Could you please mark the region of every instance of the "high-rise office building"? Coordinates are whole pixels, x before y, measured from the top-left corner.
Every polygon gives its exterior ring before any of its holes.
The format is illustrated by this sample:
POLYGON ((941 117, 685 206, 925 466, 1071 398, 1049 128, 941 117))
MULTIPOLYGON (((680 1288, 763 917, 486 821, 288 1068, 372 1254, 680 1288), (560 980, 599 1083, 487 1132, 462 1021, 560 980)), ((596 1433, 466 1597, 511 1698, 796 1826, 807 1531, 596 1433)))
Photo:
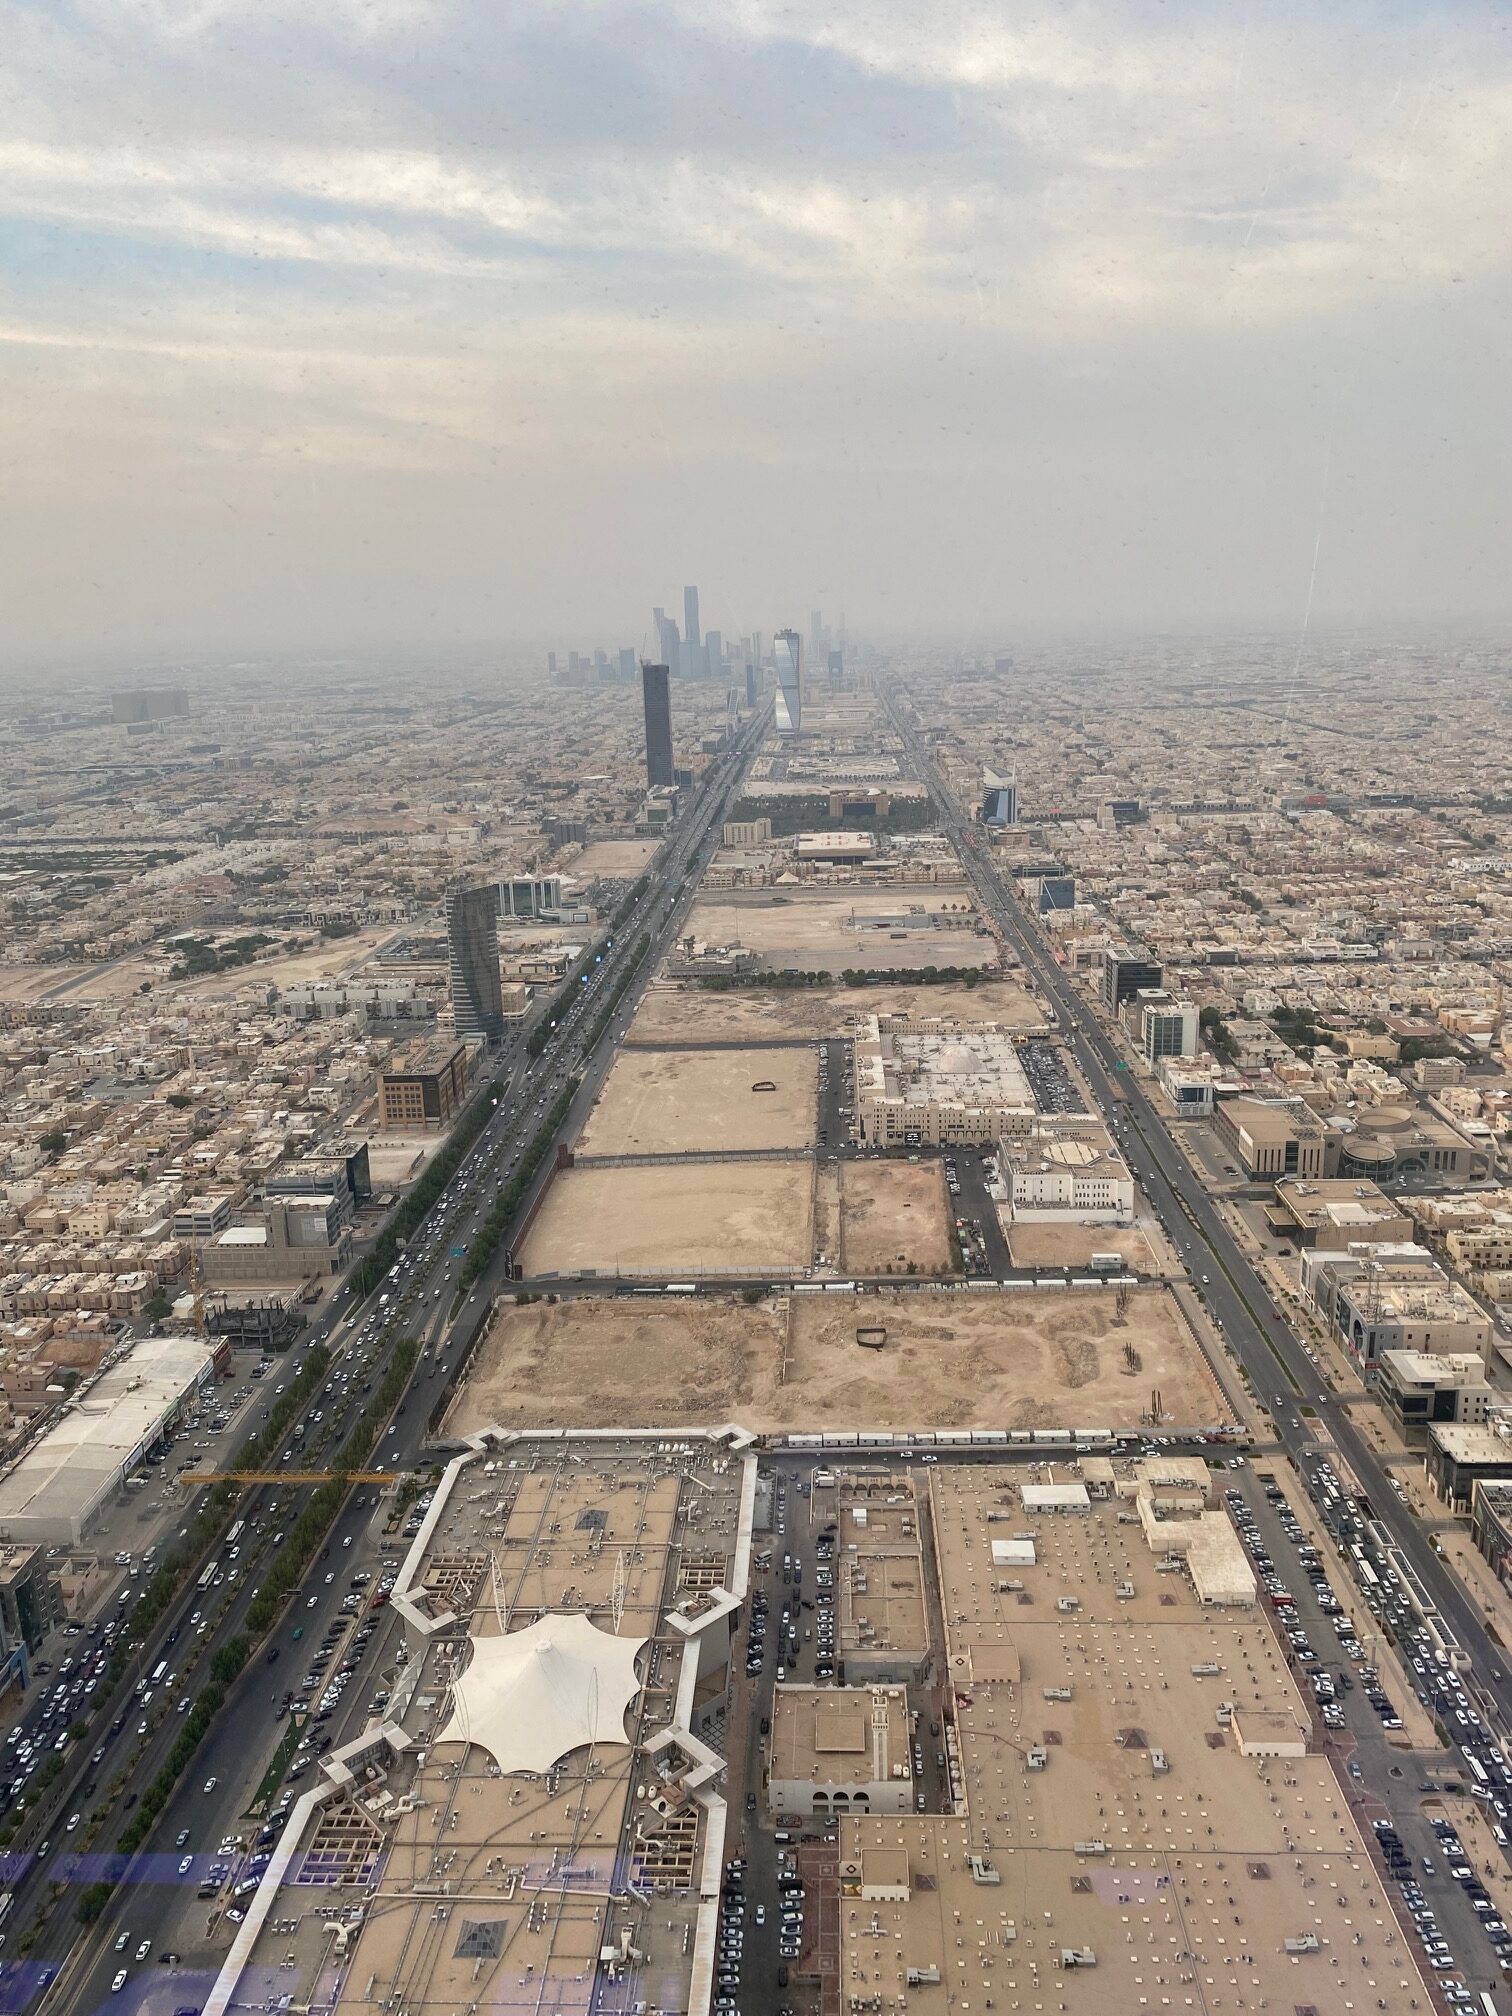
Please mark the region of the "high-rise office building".
POLYGON ((711 629, 704 633, 703 648, 705 663, 705 676, 715 680, 722 676, 724 655, 722 634, 719 630, 711 629))
POLYGON ((554 650, 547 653, 547 663, 548 677, 554 684, 557 674, 557 657, 554 650))
POLYGON ((983 823, 991 826, 1004 827, 1017 825, 1018 813, 1016 784, 1011 782, 990 787, 987 791, 982 805, 981 816, 983 823))
POLYGON ((754 664, 748 662, 745 667, 745 688, 746 704, 748 708, 754 708, 757 700, 757 689, 756 672, 754 664))
POLYGON ((619 649, 618 656, 618 671, 620 680, 627 683, 633 681, 635 674, 635 655, 633 646, 619 649))
POLYGON ((445 913, 448 944, 450 992, 454 1027, 458 1036, 498 1040, 505 1030, 498 946, 498 884, 456 888, 446 894, 445 913))
POLYGON ((700 645, 699 598, 697 586, 686 586, 684 590, 684 635, 689 645, 695 649, 700 645))
POLYGON ((1163 966, 1146 952, 1133 948, 1104 950, 1103 992, 1106 1006, 1115 1011, 1142 989, 1160 989, 1163 979, 1163 966))
POLYGON ((670 787, 674 781, 674 772, 668 665, 648 663, 642 665, 647 777, 648 788, 670 787))
POLYGON ((658 607, 652 611, 657 634, 660 661, 670 669, 679 665, 681 641, 676 621, 667 617, 663 609, 658 607))
POLYGON ((133 724, 187 716, 190 710, 187 689, 161 687, 117 691, 112 696, 112 721, 117 724, 133 724))
POLYGON ((789 629, 777 632, 774 642, 774 655, 777 679, 775 710, 775 725, 778 733, 795 735, 801 732, 802 699, 801 688, 801 639, 796 631, 789 629))

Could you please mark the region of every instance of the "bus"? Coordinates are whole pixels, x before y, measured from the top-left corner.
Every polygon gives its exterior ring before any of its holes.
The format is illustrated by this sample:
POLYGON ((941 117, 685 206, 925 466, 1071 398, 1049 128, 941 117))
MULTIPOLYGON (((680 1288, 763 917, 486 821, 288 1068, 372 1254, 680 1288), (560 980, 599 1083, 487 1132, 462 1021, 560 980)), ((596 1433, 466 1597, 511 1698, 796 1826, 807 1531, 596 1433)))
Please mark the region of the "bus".
POLYGON ((218 1572, 218 1562, 212 1561, 206 1565, 197 1582, 197 1589, 203 1594, 209 1590, 218 1572))
POLYGON ((235 1545, 245 1529, 245 1520, 239 1518, 231 1525, 226 1537, 227 1546, 235 1545))
POLYGON ((164 1660, 157 1665, 151 1676, 151 1684, 155 1687, 161 1684, 168 1671, 168 1662, 164 1660))

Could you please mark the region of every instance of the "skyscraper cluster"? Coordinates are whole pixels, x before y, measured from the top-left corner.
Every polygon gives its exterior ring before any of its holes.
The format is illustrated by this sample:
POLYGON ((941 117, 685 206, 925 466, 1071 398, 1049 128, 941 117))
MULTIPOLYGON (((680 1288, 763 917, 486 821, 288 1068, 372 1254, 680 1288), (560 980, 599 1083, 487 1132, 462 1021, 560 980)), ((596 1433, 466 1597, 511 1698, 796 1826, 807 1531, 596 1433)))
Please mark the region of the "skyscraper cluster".
POLYGON ((760 637, 748 637, 728 644, 719 629, 702 629, 700 621, 699 590, 691 584, 683 590, 683 625, 680 632, 676 619, 659 606, 652 610, 658 660, 667 665, 671 677, 699 681, 718 681, 724 685, 741 682, 747 666, 760 664, 760 637))

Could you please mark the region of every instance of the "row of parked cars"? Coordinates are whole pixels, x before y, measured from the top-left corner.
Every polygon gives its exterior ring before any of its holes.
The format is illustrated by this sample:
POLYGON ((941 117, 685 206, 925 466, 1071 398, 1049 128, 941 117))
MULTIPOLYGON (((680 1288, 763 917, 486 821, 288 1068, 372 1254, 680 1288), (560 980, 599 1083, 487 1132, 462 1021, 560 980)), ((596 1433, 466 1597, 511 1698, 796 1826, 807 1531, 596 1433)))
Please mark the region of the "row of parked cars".
MULTIPOLYGON (((1455 1970, 1459 1966, 1439 1925, 1437 1916, 1417 1879, 1411 1857, 1390 1821, 1378 1820, 1373 1824, 1378 1846, 1389 1873, 1401 1890, 1403 1903, 1413 1921, 1431 1969, 1441 1974, 1455 1970)), ((1512 1969, 1512 1936, 1485 1887, 1469 1863, 1455 1827, 1445 1819, 1431 1822, 1443 1853, 1449 1875, 1461 1884, 1504 1969, 1512 1969)), ((1434 1864, 1424 1857, 1424 1873, 1434 1874, 1434 1864)))

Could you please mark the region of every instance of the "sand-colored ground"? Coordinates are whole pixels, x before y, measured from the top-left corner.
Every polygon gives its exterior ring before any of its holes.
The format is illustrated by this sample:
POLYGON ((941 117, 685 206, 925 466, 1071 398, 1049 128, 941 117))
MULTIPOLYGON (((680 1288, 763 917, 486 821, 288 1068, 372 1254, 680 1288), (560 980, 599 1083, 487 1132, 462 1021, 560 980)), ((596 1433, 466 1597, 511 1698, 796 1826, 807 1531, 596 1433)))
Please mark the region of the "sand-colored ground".
POLYGON ((352 973, 391 939, 402 934, 389 924, 360 931, 350 937, 326 942, 302 954, 260 962, 195 981, 181 983, 183 991, 202 999, 224 999, 247 987, 287 986, 324 980, 352 973))
POLYGON ((1014 1266, 1086 1268, 1093 1253, 1119 1253, 1137 1272, 1153 1272, 1154 1262, 1147 1239, 1138 1227, 1096 1226, 1063 1223, 1041 1224, 1008 1223, 1004 1228, 1014 1266))
POLYGON ((569 864, 568 872, 583 883, 598 877, 633 880, 639 876, 655 854, 660 843, 648 840, 606 840, 589 843, 569 864))
POLYGON ((16 973, 50 972, 52 976, 27 999, 65 983, 56 997, 70 1002, 121 1001, 136 995, 145 981, 155 997, 226 1000, 246 989, 260 990, 328 979, 352 973, 397 934, 393 925, 382 925, 346 937, 323 942, 300 955, 262 960, 212 975, 180 981, 169 980, 161 960, 132 956, 86 968, 5 969, 16 973))
POLYGON ((962 1290, 779 1298, 750 1308, 737 1299, 620 1297, 502 1307, 451 1413, 448 1432, 467 1432, 493 1421, 515 1426, 679 1426, 734 1418, 757 1430, 831 1427, 931 1427, 1134 1426, 1158 1385, 1169 1426, 1209 1425, 1226 1414, 1207 1369, 1163 1291, 1139 1291, 1122 1330, 1115 1325, 1115 1297, 1105 1290, 974 1295, 962 1290), (885 1326, 888 1338, 880 1352, 856 1344, 860 1324, 885 1326), (1124 1342, 1136 1345, 1142 1369, 1132 1376, 1121 1369, 1124 1342))
POLYGON ((61 965, 0 965, 0 1001, 22 1004, 34 1002, 45 994, 77 979, 91 970, 85 967, 61 965))
POLYGON ((807 1267, 811 1259, 812 1163, 806 1159, 789 1161, 667 1163, 625 1168, 574 1167, 557 1176, 526 1241, 522 1264, 526 1275, 624 1272, 648 1275, 705 1272, 745 1275, 807 1267))
POLYGON ((828 970, 836 974, 848 968, 905 972, 927 966, 993 967, 1001 952, 963 891, 922 891, 824 891, 701 900, 691 913, 687 929, 695 938, 717 945, 741 944, 760 954, 775 970, 828 970), (897 931, 856 927, 861 920, 905 915, 920 900, 935 921, 915 916, 897 931))
POLYGON ((918 1017, 941 1016, 976 1022, 999 1022, 1014 1030, 1041 1028, 1044 1014, 1031 995, 1013 980, 984 980, 976 986, 892 984, 863 988, 707 990, 694 984, 659 983, 647 991, 630 1027, 627 1043, 774 1041, 839 1036, 852 1032, 860 1016, 906 1014, 918 1017))
POLYGON ((907 1273, 912 1262, 917 1273, 934 1275, 950 1266, 949 1216, 942 1165, 937 1161, 920 1162, 858 1160, 840 1163, 842 1194, 842 1230, 840 1265, 847 1274, 907 1273))
POLYGON ((771 1051, 722 1049, 620 1053, 577 1146, 587 1155, 802 1148, 813 1144, 817 1112, 817 1052, 811 1048, 771 1051))
POLYGON ((397 1132, 378 1139, 370 1137, 368 1142, 371 1179, 375 1188, 396 1187, 417 1180, 425 1167, 445 1145, 447 1136, 440 1132, 407 1134, 397 1132))

